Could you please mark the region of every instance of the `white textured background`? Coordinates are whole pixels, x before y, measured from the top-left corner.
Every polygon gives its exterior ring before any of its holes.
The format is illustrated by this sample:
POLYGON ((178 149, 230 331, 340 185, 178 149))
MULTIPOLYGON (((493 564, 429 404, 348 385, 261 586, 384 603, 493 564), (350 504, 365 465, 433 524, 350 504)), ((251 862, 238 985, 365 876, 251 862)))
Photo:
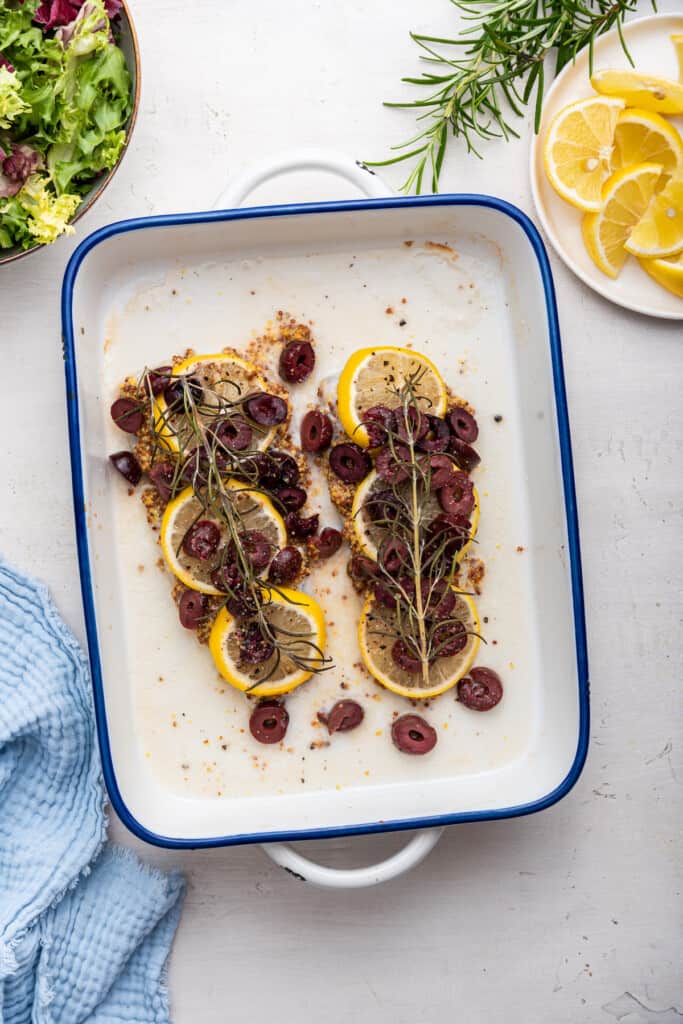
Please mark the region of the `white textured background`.
MULTIPOLYGON (((651 321, 609 305, 584 288, 552 257, 558 291, 581 520, 592 683, 592 744, 585 772, 573 792, 556 807, 532 818, 451 828, 429 860, 414 874, 370 892, 339 894, 307 889, 276 870, 255 847, 179 855, 141 847, 115 822, 112 832, 156 864, 181 866, 190 880, 187 901, 173 956, 170 980, 176 1024, 347 1022, 434 1024, 460 1019, 468 1024, 670 1024, 681 1019, 679 861, 681 710, 683 331, 680 324, 651 321)), ((210 207, 230 177, 293 145, 328 145, 362 158, 378 158, 413 129, 412 115, 381 109, 380 100, 399 96, 398 78, 417 67, 410 28, 441 34, 452 31, 457 19, 447 0, 290 0, 243 4, 233 0, 135 0, 133 7, 142 47, 144 96, 130 152, 104 198, 79 226, 78 237, 114 218, 210 207)), ((66 620, 83 637, 72 519, 57 296, 73 239, 0 271, 0 457, 4 500, 0 509, 0 552, 47 582, 66 620)), ((443 189, 495 192, 531 213, 525 140, 489 146, 483 163, 453 151, 444 169, 443 189)), ((349 865, 380 858, 400 842, 389 836, 319 843, 314 853, 329 863, 349 865)), ((659 10, 679 11, 679 0, 663 1, 659 10)), ((395 186, 402 180, 400 169, 385 174, 395 186)), ((293 183, 288 198, 304 198, 293 183)))

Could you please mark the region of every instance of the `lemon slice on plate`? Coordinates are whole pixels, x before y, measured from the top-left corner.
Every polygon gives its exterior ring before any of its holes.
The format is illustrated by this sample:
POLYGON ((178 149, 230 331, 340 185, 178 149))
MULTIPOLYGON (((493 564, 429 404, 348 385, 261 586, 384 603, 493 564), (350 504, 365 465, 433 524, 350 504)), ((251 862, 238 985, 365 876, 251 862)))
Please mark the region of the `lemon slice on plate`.
POLYGON ((424 400, 420 405, 426 413, 441 417, 446 411, 448 398, 446 386, 438 370, 428 357, 412 350, 390 346, 380 346, 357 351, 349 358, 340 375, 337 394, 338 413, 344 430, 355 441, 366 448, 369 444, 369 438, 361 420, 367 409, 379 404, 395 409, 400 403, 397 393, 409 379, 415 380, 416 394, 424 400))
POLYGON ((599 212, 586 214, 582 223, 583 238, 589 254, 601 271, 612 278, 617 277, 629 255, 624 246, 631 232, 646 210, 654 194, 655 187, 661 173, 661 164, 640 164, 620 170, 610 177, 603 187, 603 206, 599 212))
POLYGON ((546 134, 543 151, 544 168, 551 185, 562 198, 584 211, 598 211, 601 205, 602 187, 609 175, 615 130, 619 114, 626 105, 622 99, 597 97, 593 96, 565 106, 553 119, 546 134))
POLYGON ((658 114, 645 110, 627 108, 620 113, 617 120, 614 139, 614 150, 612 158, 612 171, 616 171, 624 167, 642 163, 655 163, 662 165, 662 174, 657 184, 657 190, 663 188, 676 168, 683 165, 683 140, 673 125, 658 114))
MULTIPOLYGON (((197 410, 197 419, 204 424, 209 423, 220 412, 221 402, 234 402, 248 394, 268 390, 266 382, 252 363, 234 354, 220 353, 191 356, 173 368, 173 376, 191 377, 200 382, 204 389, 201 398, 201 411, 197 410)), ((157 436, 168 450, 177 452, 192 439, 192 429, 188 426, 184 413, 175 416, 161 393, 155 401, 155 427, 157 436)), ((272 441, 276 428, 255 428, 253 447, 264 451, 272 441)))
POLYGON ((683 252, 669 257, 658 259, 639 259, 640 265, 658 284, 679 297, 683 299, 683 252))
MULTIPOLYGON (((211 582, 211 574, 216 562, 215 558, 201 559, 187 553, 183 545, 183 541, 191 527, 199 521, 208 521, 216 525, 221 534, 219 546, 229 542, 230 536, 228 525, 205 510, 192 489, 188 486, 166 508, 161 522, 160 541, 164 558, 171 571, 187 587, 211 595, 217 595, 221 593, 211 582)), ((234 505, 241 527, 245 530, 259 530, 275 548, 286 545, 286 529, 283 519, 266 496, 256 491, 251 491, 238 481, 227 481, 234 498, 234 505)))
POLYGON ((640 257, 651 258, 665 257, 676 254, 683 249, 683 167, 679 167, 664 189, 653 198, 644 214, 632 231, 625 245, 628 252, 640 257))
POLYGON ((631 70, 605 69, 592 74, 590 81, 595 91, 603 96, 619 98, 628 106, 664 114, 674 115, 683 113, 683 83, 657 77, 631 70))
MULTIPOLYGON (((351 513, 354 533, 361 551, 370 558, 377 560, 378 550, 385 533, 382 527, 373 523, 364 506, 368 498, 391 487, 378 478, 377 473, 373 470, 356 489, 351 513)), ((477 532, 480 515, 479 497, 475 487, 473 489, 474 507, 470 515, 470 540, 458 551, 458 559, 462 558, 470 546, 477 532)), ((436 494, 430 493, 426 504, 421 505, 423 513, 428 519, 442 511, 436 494)))
POLYGON ((369 597, 364 606, 359 624, 358 635, 362 660, 366 668, 379 683, 398 695, 412 699, 424 699, 434 697, 452 688, 467 672, 473 663, 479 644, 480 622, 474 602, 468 595, 457 592, 456 604, 450 616, 462 622, 468 634, 464 648, 455 655, 436 658, 428 667, 428 677, 425 681, 421 672, 409 672, 397 664, 392 655, 392 648, 398 635, 396 617, 394 613, 377 604, 373 596, 369 597))
POLYGON ((322 610, 315 600, 301 591, 280 588, 270 591, 263 613, 278 642, 278 648, 264 662, 253 664, 241 657, 247 627, 242 620, 236 620, 224 607, 218 614, 214 622, 209 639, 209 648, 218 671, 233 686, 242 691, 261 697, 275 696, 289 692, 305 682, 322 663, 325 641, 325 623, 322 610))

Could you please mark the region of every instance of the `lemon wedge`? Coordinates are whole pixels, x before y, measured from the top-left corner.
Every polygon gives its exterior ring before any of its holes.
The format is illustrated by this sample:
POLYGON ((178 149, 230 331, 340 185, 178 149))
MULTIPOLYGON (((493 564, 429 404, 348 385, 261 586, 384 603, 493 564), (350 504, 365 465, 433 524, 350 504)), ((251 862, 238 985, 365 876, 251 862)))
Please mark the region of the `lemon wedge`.
MULTIPOLYGON (((183 541, 189 530, 198 521, 208 520, 217 526, 221 535, 221 545, 229 542, 230 534, 227 524, 204 509, 191 487, 184 489, 166 508, 161 523, 160 542, 164 558, 170 570, 187 587, 211 595, 217 595, 221 593, 211 582, 211 574, 215 566, 215 559, 201 559, 188 554, 183 546, 183 541)), ((257 530, 264 535, 274 548, 286 545, 286 529, 283 519, 266 496, 259 492, 246 489, 242 483, 231 480, 226 483, 234 495, 234 505, 242 530, 257 530)))
POLYGON ((409 672, 397 664, 392 655, 392 648, 398 633, 396 615, 376 602, 374 596, 368 597, 362 612, 358 630, 359 645, 364 665, 379 683, 396 694, 412 699, 432 698, 452 688, 467 672, 473 663, 479 644, 480 621, 474 603, 469 595, 457 591, 456 604, 448 620, 459 619, 467 632, 467 638, 464 648, 455 655, 438 657, 428 665, 428 679, 424 679, 421 672, 409 672))
POLYGON ((289 692, 305 682, 322 662, 325 643, 325 623, 322 610, 315 600, 301 591, 280 588, 269 592, 268 599, 263 608, 263 613, 274 636, 279 640, 279 647, 267 660, 259 664, 253 664, 243 659, 241 653, 245 629, 244 622, 236 619, 224 607, 218 614, 214 622, 209 639, 209 648, 218 671, 231 685, 244 692, 261 697, 275 696, 289 692))
POLYGON ((597 97, 593 96, 568 105, 557 114, 549 126, 544 143, 543 156, 545 170, 550 183, 562 198, 582 210, 595 212, 600 209, 602 185, 609 176, 614 137, 618 116, 625 106, 623 99, 597 97))
POLYGON ((679 167, 663 190, 655 195, 625 244, 627 251, 639 257, 656 258, 674 255, 683 249, 683 167, 679 167))
POLYGON ((408 349, 390 346, 360 349, 349 358, 340 375, 337 394, 338 414, 345 432, 355 441, 366 448, 370 444, 367 432, 361 422, 364 414, 370 407, 381 404, 395 409, 400 404, 397 392, 402 388, 408 379, 414 380, 416 393, 425 412, 440 417, 445 414, 447 405, 447 389, 439 372, 433 363, 424 355, 408 349))
POLYGON ((614 139, 614 150, 612 158, 612 171, 642 163, 655 163, 662 166, 662 174, 657 184, 657 190, 663 188, 677 167, 683 166, 683 140, 673 125, 659 114, 642 109, 628 108, 620 112, 617 121, 614 139))
POLYGON ((661 172, 661 165, 647 163, 624 168, 610 177, 603 187, 602 199, 603 205, 599 212, 586 214, 583 219, 582 230, 584 241, 589 254, 599 269, 612 278, 617 277, 627 259, 628 254, 624 246, 635 225, 639 222, 649 205, 661 172))
POLYGON ((620 98, 628 106, 664 114, 674 115, 683 113, 683 83, 648 75, 631 70, 605 69, 594 73, 590 80, 595 91, 604 96, 620 98))
POLYGON ((656 259, 639 259, 640 266, 661 286, 675 295, 683 299, 683 252, 666 258, 656 259))

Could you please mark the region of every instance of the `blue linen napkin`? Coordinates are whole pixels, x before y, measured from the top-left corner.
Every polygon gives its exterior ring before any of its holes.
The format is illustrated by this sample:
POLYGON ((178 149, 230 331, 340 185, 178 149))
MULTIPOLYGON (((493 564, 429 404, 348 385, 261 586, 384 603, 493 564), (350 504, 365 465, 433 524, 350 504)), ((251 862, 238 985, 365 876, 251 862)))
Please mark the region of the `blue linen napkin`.
POLYGON ((86 663, 78 644, 61 621, 45 589, 0 561, 0 1024, 168 1024, 169 1014, 165 980, 166 963, 180 914, 184 884, 177 873, 167 876, 140 863, 130 850, 109 845, 103 849, 107 826, 86 663))

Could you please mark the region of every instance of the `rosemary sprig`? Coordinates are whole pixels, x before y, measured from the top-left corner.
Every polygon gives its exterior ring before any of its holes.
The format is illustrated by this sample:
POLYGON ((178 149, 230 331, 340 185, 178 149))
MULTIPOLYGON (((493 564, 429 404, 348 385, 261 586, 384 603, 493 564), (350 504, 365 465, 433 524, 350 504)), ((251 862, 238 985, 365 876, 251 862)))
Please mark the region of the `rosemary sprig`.
POLYGON ((518 137, 511 118, 524 117, 524 108, 533 101, 535 132, 539 130, 544 92, 546 59, 553 52, 555 75, 585 47, 589 46, 589 67, 592 74, 594 45, 597 38, 616 25, 626 57, 633 63, 623 36, 622 26, 625 15, 636 10, 638 0, 449 0, 461 13, 466 25, 457 39, 411 33, 428 68, 417 77, 404 77, 401 81, 427 91, 421 98, 402 102, 387 102, 384 106, 417 110, 418 132, 406 141, 391 148, 399 153, 381 161, 364 161, 369 166, 386 166, 414 159, 415 164, 400 191, 420 193, 428 179, 432 192, 438 192, 439 179, 450 136, 463 139, 467 150, 480 157, 477 140, 518 137))

